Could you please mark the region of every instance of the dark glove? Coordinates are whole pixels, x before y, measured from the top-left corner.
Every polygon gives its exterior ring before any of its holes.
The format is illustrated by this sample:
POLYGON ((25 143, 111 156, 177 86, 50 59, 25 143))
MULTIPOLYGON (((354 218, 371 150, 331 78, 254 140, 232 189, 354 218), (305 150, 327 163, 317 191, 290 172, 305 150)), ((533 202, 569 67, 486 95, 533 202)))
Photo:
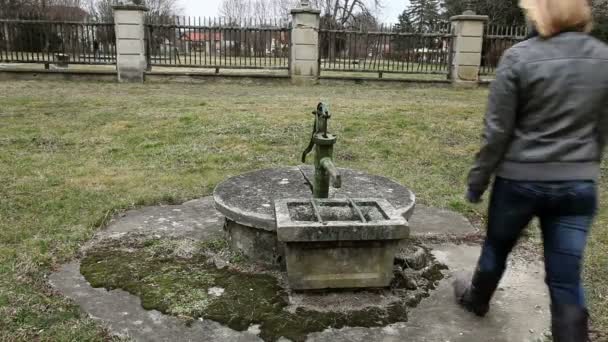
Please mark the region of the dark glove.
POLYGON ((476 204, 481 203, 482 201, 482 197, 484 193, 484 191, 474 190, 469 188, 466 194, 466 199, 469 203, 476 204))

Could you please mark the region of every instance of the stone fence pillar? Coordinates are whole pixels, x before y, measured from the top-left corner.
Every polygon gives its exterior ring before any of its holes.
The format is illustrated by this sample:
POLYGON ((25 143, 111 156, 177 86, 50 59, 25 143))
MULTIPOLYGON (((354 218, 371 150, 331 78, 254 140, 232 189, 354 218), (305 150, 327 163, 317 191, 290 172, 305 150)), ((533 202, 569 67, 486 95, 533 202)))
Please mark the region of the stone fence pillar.
POLYGON ((145 32, 145 14, 147 8, 135 5, 119 5, 113 7, 116 39, 118 82, 143 82, 146 69, 147 69, 145 32))
POLYGON ((320 75, 319 64, 319 37, 320 11, 311 8, 307 6, 291 10, 293 18, 293 25, 291 35, 291 41, 290 58, 289 62, 291 79, 293 84, 313 84, 317 83, 320 75))
POLYGON ((477 84, 479 81, 479 74, 481 63, 482 51, 484 35, 484 24, 489 20, 488 16, 477 15, 473 12, 468 11, 461 15, 455 16, 451 18, 452 26, 455 37, 453 48, 453 55, 451 69, 451 78, 454 83, 463 85, 470 84, 477 84))

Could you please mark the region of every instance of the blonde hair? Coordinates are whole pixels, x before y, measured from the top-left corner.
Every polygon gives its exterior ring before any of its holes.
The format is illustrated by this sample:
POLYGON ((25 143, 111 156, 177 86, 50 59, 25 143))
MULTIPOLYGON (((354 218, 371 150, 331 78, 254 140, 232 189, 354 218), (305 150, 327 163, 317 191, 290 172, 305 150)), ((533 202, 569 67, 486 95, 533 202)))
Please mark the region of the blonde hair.
POLYGON ((525 12, 527 17, 535 26, 541 36, 547 38, 554 36, 565 30, 577 30, 583 32, 590 32, 592 29, 592 11, 588 0, 520 0, 520 6, 525 12))

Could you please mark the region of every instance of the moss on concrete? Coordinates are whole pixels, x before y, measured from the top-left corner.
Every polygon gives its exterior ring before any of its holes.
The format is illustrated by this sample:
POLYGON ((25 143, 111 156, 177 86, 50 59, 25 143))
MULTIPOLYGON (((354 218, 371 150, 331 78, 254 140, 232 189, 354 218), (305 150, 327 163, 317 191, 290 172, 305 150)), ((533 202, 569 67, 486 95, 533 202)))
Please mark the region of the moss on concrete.
POLYGON ((295 341, 303 341, 308 333, 323 331, 327 328, 341 328, 346 326, 375 327, 407 320, 407 301, 395 303, 386 308, 376 307, 358 311, 344 312, 314 312, 299 308, 293 313, 284 310, 288 305, 288 295, 275 277, 265 274, 247 274, 228 268, 219 269, 209 262, 204 253, 194 253, 190 258, 181 258, 172 251, 180 242, 162 240, 123 244, 113 241, 120 246, 103 244, 89 251, 81 264, 81 272, 94 288, 122 289, 141 298, 143 307, 191 319, 200 318, 212 320, 239 331, 247 330, 251 325, 260 325, 260 337, 266 341, 275 341, 282 336, 295 341), (217 288, 224 290, 218 297, 217 288))

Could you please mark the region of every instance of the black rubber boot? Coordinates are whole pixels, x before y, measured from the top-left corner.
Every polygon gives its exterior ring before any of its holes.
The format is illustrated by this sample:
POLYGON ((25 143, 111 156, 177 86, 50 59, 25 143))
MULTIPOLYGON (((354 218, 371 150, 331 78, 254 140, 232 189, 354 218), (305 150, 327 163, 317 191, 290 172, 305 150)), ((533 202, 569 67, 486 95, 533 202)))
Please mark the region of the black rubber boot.
POLYGON ((472 277, 466 273, 461 273, 456 275, 453 284, 455 296, 459 304, 468 311, 473 313, 483 318, 488 313, 491 299, 497 287, 501 277, 494 274, 492 274, 476 271, 472 277))
POLYGON ((552 305, 552 333, 554 342, 589 342, 588 321, 589 316, 587 310, 576 305, 552 305))

